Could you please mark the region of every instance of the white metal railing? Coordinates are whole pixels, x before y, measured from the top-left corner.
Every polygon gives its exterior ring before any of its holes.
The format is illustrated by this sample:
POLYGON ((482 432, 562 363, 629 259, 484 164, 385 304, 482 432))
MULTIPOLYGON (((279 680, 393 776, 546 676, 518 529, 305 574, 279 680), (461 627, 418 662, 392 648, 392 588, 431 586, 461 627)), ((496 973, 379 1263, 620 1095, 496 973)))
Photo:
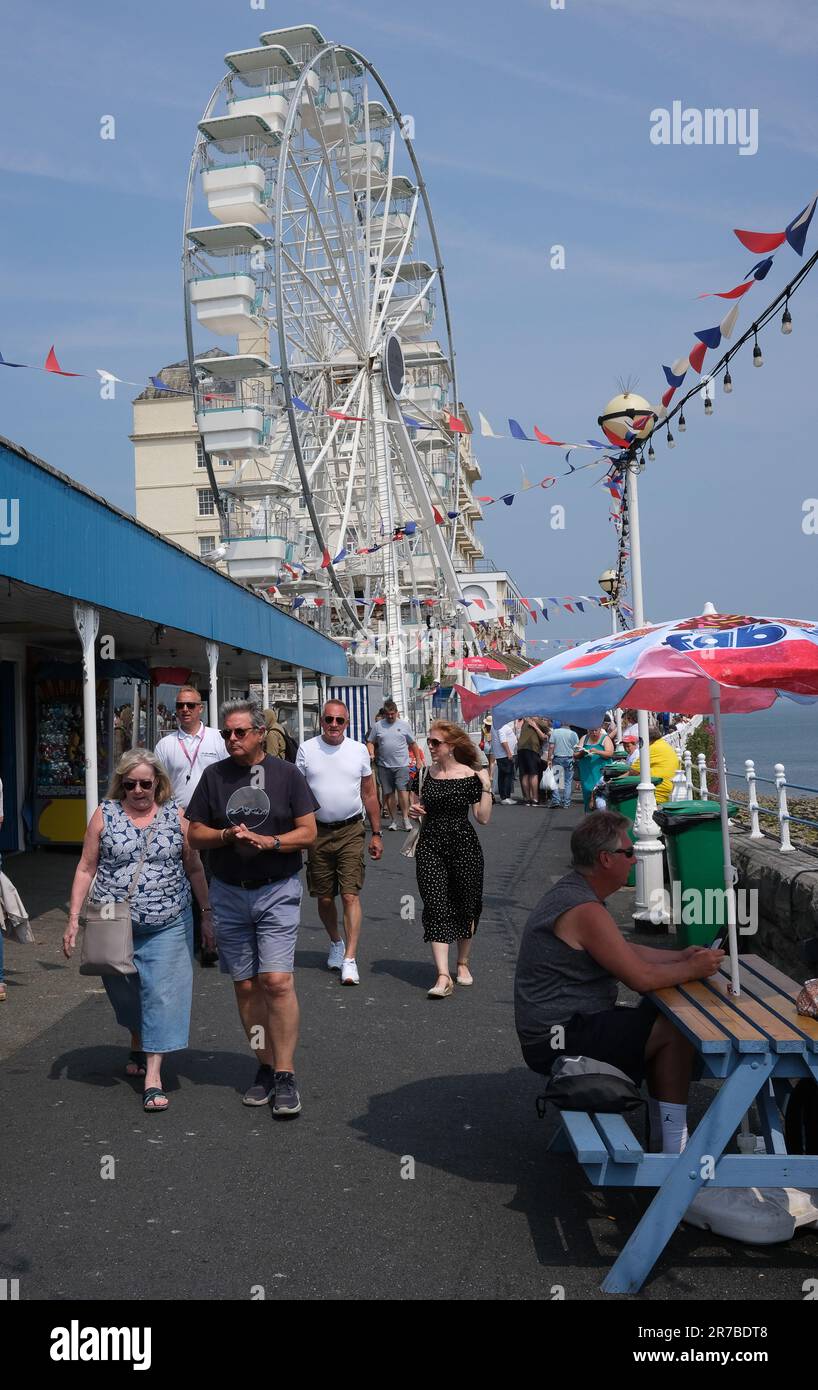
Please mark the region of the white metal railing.
MULTIPOLYGON (((746 759, 743 777, 747 784, 747 803, 741 807, 750 814, 750 839, 775 838, 777 836, 761 828, 761 816, 777 822, 779 848, 782 853, 792 853, 796 847, 791 843, 790 825, 800 825, 818 830, 818 819, 791 815, 788 803, 788 791, 801 791, 818 800, 818 788, 788 783, 783 763, 774 764, 774 779, 757 775, 754 760, 746 759), (776 809, 760 805, 757 794, 757 783, 766 783, 776 789, 776 809)), ((692 755, 685 751, 684 760, 684 772, 674 777, 674 799, 693 799, 692 755), (677 788, 681 786, 684 778, 684 798, 676 796, 677 788)), ((699 753, 697 757, 698 798, 702 800, 712 799, 707 774, 718 775, 718 769, 707 766, 705 754, 699 753)), ((736 781, 739 774, 731 773, 725 762, 726 775, 736 781)))

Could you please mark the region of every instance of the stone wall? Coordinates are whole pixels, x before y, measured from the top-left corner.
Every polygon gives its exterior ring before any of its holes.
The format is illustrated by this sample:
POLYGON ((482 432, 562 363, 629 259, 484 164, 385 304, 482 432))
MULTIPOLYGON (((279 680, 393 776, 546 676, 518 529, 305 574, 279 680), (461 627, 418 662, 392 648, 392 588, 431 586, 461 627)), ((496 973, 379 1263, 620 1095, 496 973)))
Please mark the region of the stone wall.
POLYGON ((817 973, 815 967, 806 965, 802 948, 805 942, 818 936, 818 857, 798 851, 782 854, 777 843, 769 839, 753 840, 747 831, 737 830, 731 836, 733 862, 739 873, 738 887, 758 891, 758 933, 754 936, 744 935, 739 938, 744 950, 757 952, 796 979, 802 980, 817 973))

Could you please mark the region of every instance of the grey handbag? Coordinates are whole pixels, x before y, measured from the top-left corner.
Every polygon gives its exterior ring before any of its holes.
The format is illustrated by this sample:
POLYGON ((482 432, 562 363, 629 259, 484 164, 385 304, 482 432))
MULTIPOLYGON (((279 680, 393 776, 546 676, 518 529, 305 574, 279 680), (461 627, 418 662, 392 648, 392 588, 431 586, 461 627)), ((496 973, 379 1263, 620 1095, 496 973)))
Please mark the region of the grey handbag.
POLYGON ((155 828, 155 822, 151 825, 124 902, 94 903, 90 901, 96 879, 92 882, 79 918, 83 931, 81 953, 80 974, 93 976, 130 975, 137 973, 133 958, 133 938, 131 912, 131 902, 155 828))

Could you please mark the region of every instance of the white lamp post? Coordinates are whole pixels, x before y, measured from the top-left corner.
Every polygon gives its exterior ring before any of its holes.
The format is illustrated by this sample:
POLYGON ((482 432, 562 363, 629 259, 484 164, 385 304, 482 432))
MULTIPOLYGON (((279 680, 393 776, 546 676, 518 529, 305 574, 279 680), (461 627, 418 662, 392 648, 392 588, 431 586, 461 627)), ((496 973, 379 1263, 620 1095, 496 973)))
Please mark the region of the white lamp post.
MULTIPOLYGON (((656 800, 650 772, 648 711, 636 710, 639 742, 640 781, 637 791, 637 808, 633 831, 636 860, 636 890, 633 917, 636 924, 654 930, 668 925, 663 884, 663 844, 653 814, 656 809, 656 800)), ((657 414, 644 398, 631 392, 623 392, 608 403, 598 421, 609 440, 628 452, 626 468, 631 571, 635 628, 641 628, 645 623, 643 597, 638 494, 636 444, 649 435, 656 421, 657 414)))
MULTIPOLYGON (((608 597, 608 605, 610 609, 612 634, 616 634, 618 630, 617 611, 618 594, 617 575, 615 571, 608 569, 598 579, 598 585, 608 597)), ((616 744, 615 753, 620 754, 624 751, 622 741, 622 709, 618 707, 613 711, 616 725, 616 744)))

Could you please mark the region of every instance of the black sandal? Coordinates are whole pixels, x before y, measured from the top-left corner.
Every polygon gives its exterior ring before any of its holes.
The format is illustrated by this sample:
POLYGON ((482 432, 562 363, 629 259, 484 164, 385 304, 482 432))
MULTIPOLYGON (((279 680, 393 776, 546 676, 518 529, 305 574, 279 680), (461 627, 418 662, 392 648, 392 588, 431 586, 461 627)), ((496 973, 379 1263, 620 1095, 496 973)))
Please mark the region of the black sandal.
POLYGON ((146 1075, 147 1065, 147 1059, 145 1051, 133 1050, 129 1053, 129 1058, 125 1072, 126 1076, 131 1077, 138 1077, 146 1075), (133 1065, 136 1069, 132 1071, 128 1070, 129 1065, 133 1065))
POLYGON ((163 1106, 149 1105, 148 1101, 154 1101, 159 1098, 164 1098, 167 1102, 167 1096, 161 1088, 157 1087, 152 1087, 146 1089, 143 1095, 143 1109, 147 1114, 161 1113, 169 1108, 169 1103, 163 1106))

